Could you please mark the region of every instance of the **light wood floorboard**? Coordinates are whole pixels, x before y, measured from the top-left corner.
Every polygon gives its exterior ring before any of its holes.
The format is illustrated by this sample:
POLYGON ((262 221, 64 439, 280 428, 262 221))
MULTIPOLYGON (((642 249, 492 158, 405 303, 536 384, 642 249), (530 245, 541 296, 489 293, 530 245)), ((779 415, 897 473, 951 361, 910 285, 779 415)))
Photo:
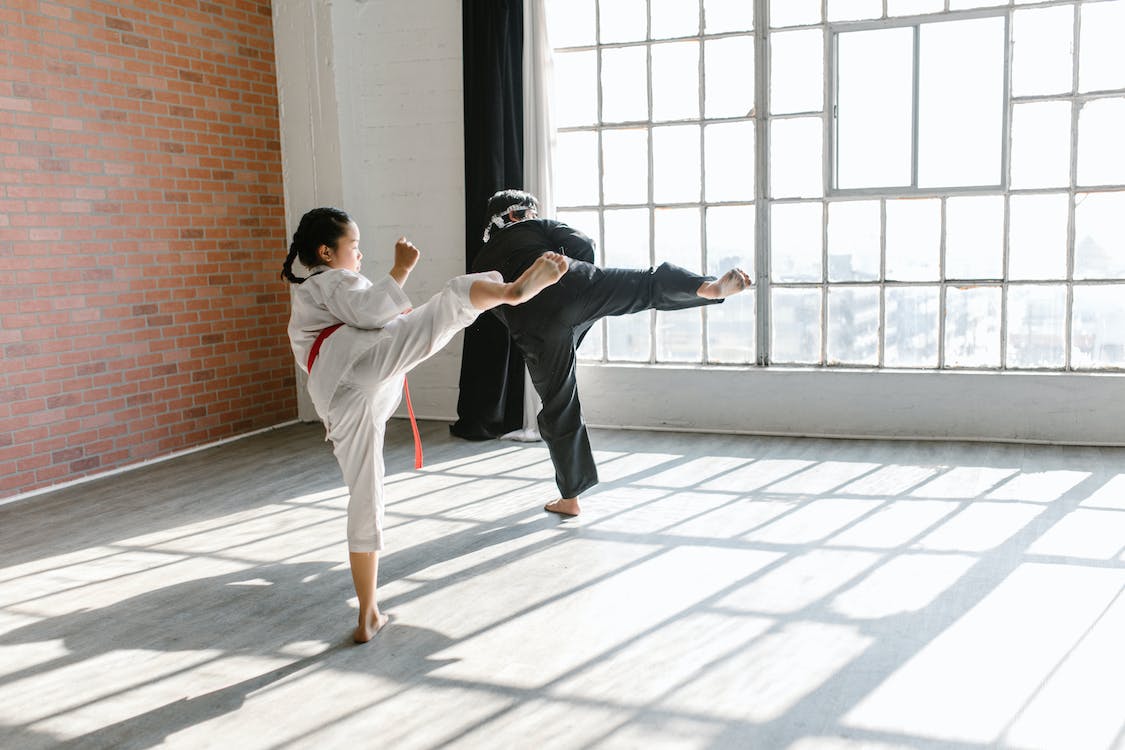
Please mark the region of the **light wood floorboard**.
POLYGON ((564 521, 539 509, 556 494, 543 444, 451 439, 444 423, 423 423, 427 466, 414 472, 408 423, 395 420, 388 429, 387 549, 381 559, 379 598, 393 622, 365 647, 349 643, 356 611, 344 544, 346 493, 320 425, 296 425, 0 507, 0 748, 645 748, 790 748, 797 750, 876 748, 1123 748, 1125 742, 1125 449, 919 442, 816 440, 595 430, 602 484, 583 498, 584 515, 564 521))

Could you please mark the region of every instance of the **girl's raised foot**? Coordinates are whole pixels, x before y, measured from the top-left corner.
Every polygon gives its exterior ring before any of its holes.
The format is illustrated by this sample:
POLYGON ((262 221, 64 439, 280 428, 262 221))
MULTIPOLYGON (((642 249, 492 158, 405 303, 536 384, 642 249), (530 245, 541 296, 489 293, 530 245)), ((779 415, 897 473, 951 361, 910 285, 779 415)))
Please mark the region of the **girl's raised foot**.
POLYGON ((537 258, 535 262, 518 278, 510 285, 510 299, 509 304, 519 304, 532 298, 546 287, 558 281, 566 273, 568 266, 568 262, 565 256, 555 252, 547 252, 537 258))

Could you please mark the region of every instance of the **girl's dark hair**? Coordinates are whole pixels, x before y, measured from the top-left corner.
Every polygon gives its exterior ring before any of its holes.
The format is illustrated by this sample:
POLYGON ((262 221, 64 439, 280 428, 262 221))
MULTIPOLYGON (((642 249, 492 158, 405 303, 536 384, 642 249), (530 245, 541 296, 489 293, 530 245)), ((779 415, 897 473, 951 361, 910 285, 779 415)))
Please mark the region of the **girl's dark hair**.
POLYGON ((345 234, 348 225, 352 220, 345 211, 330 207, 321 207, 309 211, 303 215, 296 230, 281 272, 281 277, 293 283, 299 284, 307 279, 296 276, 292 271, 293 259, 299 259, 302 265, 311 269, 324 263, 317 252, 322 244, 334 249, 339 238, 345 234))

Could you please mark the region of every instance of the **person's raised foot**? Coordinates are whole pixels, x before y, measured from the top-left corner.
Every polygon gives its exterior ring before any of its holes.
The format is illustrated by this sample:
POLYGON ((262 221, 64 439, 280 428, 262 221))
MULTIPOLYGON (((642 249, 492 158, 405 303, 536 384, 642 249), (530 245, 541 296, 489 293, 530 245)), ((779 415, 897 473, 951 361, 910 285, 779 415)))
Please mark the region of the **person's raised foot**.
POLYGON ((710 299, 722 299, 744 291, 752 285, 752 280, 741 268, 733 268, 722 275, 719 279, 702 284, 697 291, 698 296, 710 299))
POLYGON ((545 505, 544 510, 564 516, 575 516, 579 515, 580 511, 579 503, 577 498, 560 498, 545 505))
POLYGON ((353 634, 353 639, 355 643, 360 644, 370 641, 389 621, 389 616, 378 611, 366 616, 361 615, 359 623, 353 634))
POLYGON ((565 273, 568 267, 568 262, 565 256, 555 252, 547 252, 537 258, 535 262, 518 278, 510 286, 510 299, 509 304, 519 304, 530 299, 548 286, 558 281, 565 273))

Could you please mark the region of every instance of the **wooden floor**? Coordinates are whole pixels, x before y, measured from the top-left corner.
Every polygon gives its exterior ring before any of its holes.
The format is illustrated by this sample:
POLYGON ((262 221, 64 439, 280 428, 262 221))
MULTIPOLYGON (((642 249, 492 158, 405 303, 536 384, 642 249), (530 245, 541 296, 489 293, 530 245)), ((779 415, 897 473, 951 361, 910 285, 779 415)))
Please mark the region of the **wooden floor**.
POLYGON ((564 522, 538 509, 555 491, 542 443, 465 442, 449 438, 445 423, 424 423, 427 467, 414 472, 408 425, 397 420, 389 426, 387 544, 380 571, 380 598, 393 623, 366 647, 349 644, 355 606, 344 544, 346 494, 320 425, 295 425, 0 508, 0 748, 146 748, 664 748, 1125 748, 1125 449, 783 439, 595 430, 603 483, 584 499, 584 515, 564 522))

